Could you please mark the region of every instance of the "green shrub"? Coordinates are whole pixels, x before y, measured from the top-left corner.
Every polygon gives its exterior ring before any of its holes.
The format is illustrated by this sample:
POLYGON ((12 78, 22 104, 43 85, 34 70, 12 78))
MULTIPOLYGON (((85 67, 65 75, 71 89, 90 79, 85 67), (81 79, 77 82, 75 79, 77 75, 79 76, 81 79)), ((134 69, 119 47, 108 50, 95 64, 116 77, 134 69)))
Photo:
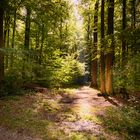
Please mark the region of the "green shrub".
POLYGON ((4 81, 3 86, 0 93, 1 93, 0 96, 4 96, 11 95, 20 94, 21 90, 21 86, 20 88, 22 81, 17 75, 11 74, 13 75, 8 75, 6 76, 4 81))
POLYGON ((55 71, 53 76, 52 79, 53 85, 58 86, 66 85, 70 85, 76 83, 76 79, 77 79, 83 76, 84 74, 84 68, 83 64, 74 59, 69 56, 65 59, 62 59, 60 68, 59 68, 55 71))
POLYGON ((122 87, 126 88, 127 91, 131 92, 136 91, 140 91, 140 85, 139 87, 140 79, 140 59, 139 61, 140 55, 138 54, 134 56, 129 58, 124 67, 119 67, 121 66, 117 65, 114 67, 114 71, 113 75, 114 79, 113 78, 114 82, 114 87, 118 89, 122 88, 122 87))

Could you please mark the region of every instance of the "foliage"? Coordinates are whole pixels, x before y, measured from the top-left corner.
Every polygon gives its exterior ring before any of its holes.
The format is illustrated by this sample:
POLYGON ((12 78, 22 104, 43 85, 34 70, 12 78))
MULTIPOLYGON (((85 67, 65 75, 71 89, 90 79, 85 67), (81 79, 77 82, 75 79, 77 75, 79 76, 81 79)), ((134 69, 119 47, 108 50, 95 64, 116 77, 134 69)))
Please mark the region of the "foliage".
POLYGON ((11 95, 22 94, 24 93, 20 86, 21 86, 22 81, 23 80, 16 76, 15 73, 13 74, 10 73, 10 74, 6 76, 4 81, 3 86, 0 90, 0 97, 11 95))
POLYGON ((70 85, 75 83, 78 84, 76 80, 81 77, 84 76, 84 65, 76 60, 75 61, 72 57, 68 56, 68 57, 62 60, 61 62, 61 66, 56 72, 54 75, 54 79, 51 81, 55 81, 55 83, 52 83, 55 85, 56 83, 56 86, 66 85, 70 85))
POLYGON ((140 89, 139 85, 140 81, 139 76, 140 78, 140 59, 139 61, 140 55, 138 54, 136 54, 136 55, 132 57, 130 56, 126 63, 125 62, 125 66, 121 67, 117 64, 115 65, 114 70, 114 87, 118 88, 116 89, 124 88, 128 90, 130 92, 139 91, 140 89))
POLYGON ((107 130, 108 128, 111 132, 116 133, 118 133, 122 135, 124 138, 129 140, 134 139, 139 139, 140 133, 140 119, 139 121, 140 115, 140 111, 138 107, 137 109, 134 107, 122 107, 120 108, 111 108, 107 110, 105 115, 101 117, 102 122, 106 128, 107 130))

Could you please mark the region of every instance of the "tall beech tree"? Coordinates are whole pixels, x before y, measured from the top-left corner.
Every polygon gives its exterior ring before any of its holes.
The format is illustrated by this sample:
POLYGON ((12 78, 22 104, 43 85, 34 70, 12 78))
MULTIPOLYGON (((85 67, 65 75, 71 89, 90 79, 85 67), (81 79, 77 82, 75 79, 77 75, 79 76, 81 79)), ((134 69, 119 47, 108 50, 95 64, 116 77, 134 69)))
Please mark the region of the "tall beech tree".
POLYGON ((5 3, 6 5, 5 1, 0 1, 0 87, 1 89, 4 78, 4 51, 3 53, 4 49, 3 51, 4 47, 4 42, 3 29, 3 25, 4 11, 5 3))
POLYGON ((132 22, 131 22, 133 30, 135 28, 136 24, 136 0, 130 0, 131 4, 131 18, 132 22))
POLYGON ((97 50, 98 36, 98 30, 97 32, 98 26, 98 9, 99 1, 97 0, 95 4, 95 8, 94 19, 94 25, 93 40, 93 48, 92 63, 92 74, 91 83, 91 87, 97 88, 98 87, 97 80, 97 71, 98 73, 97 69, 98 65, 97 67, 97 50))
MULTIPOLYGON (((17 13, 17 8, 15 6, 13 14, 14 19, 13 20, 13 25, 12 38, 12 42, 11 45, 13 46, 11 46, 13 50, 15 43, 15 37, 16 27, 17 13)), ((12 52, 11 56, 11 60, 10 67, 12 68, 13 67, 14 55, 12 52)))
POLYGON ((104 46, 105 48, 104 41, 105 34, 104 31, 105 33, 104 29, 105 25, 104 18, 105 2, 105 0, 102 0, 101 3, 101 47, 100 62, 100 87, 101 93, 104 93, 102 94, 106 93, 105 86, 105 58, 104 54, 105 56, 104 51, 105 49, 104 46))
POLYGON ((126 49, 126 40, 124 36, 124 32, 126 28, 126 0, 123 0, 122 9, 122 29, 123 33, 122 38, 122 65, 123 67, 125 63, 126 49))
POLYGON ((42 25, 41 34, 42 32, 41 40, 41 44, 39 58, 39 63, 41 66, 42 60, 42 54, 44 43, 44 33, 45 35, 44 30, 44 24, 42 25))
POLYGON ((107 33, 109 36, 110 42, 107 44, 109 44, 108 51, 110 52, 107 52, 106 57, 106 90, 107 94, 112 94, 113 92, 113 87, 112 82, 113 84, 112 69, 113 65, 114 53, 114 34, 113 36, 114 32, 114 0, 108 0, 108 23, 107 21, 108 26, 107 33))
POLYGON ((30 35, 30 31, 31 17, 31 8, 28 4, 26 7, 26 16, 25 29, 25 36, 24 45, 25 49, 29 50, 27 49, 29 49, 30 35))
MULTIPOLYGON (((93 50, 92 52, 93 48, 93 25, 94 19, 93 21, 94 16, 94 12, 92 4, 91 5, 90 1, 81 1, 81 9, 84 9, 83 11, 81 10, 82 12, 83 20, 84 24, 85 36, 84 35, 85 39, 85 43, 86 47, 85 52, 85 70, 88 72, 86 76, 87 76, 86 78, 88 82, 91 81, 92 73, 92 60, 93 50)), ((95 5, 94 6, 95 8, 95 5)))
MULTIPOLYGON (((87 27, 86 32, 86 44, 87 48, 86 53, 86 59, 87 63, 86 70, 90 71, 89 72, 88 80, 91 79, 91 57, 92 59, 91 52, 91 25, 90 27, 91 22, 91 18, 90 14, 86 15, 88 16, 87 19, 87 25, 86 29, 87 27)), ((89 5, 89 9, 90 11, 90 7, 89 5)))

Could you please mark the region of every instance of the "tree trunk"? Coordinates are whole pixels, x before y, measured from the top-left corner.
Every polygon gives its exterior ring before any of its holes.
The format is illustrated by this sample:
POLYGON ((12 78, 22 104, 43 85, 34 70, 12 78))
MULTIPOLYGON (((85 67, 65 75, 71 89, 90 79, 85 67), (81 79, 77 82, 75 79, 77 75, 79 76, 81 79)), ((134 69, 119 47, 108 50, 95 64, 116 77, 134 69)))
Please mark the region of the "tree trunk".
POLYGON ((123 31, 122 40, 122 66, 123 68, 125 64, 126 54, 126 41, 124 35, 124 34, 126 27, 126 0, 123 0, 122 11, 122 33, 123 31))
POLYGON ((131 17, 132 21, 132 28, 135 29, 136 25, 136 0, 131 0, 131 13, 132 19, 131 17))
MULTIPOLYGON (((9 39, 10 25, 10 12, 8 11, 6 11, 4 15, 5 15, 3 20, 4 22, 4 28, 3 26, 4 30, 4 36, 3 34, 4 38, 4 48, 8 48, 9 46, 9 39)), ((9 67, 8 66, 8 53, 6 50, 5 57, 5 68, 9 67)))
POLYGON ((111 39, 111 43, 110 45, 108 54, 106 56, 106 93, 108 94, 112 94, 113 92, 113 88, 112 81, 113 83, 112 78, 113 78, 112 75, 112 69, 114 57, 114 40, 113 36, 114 32, 114 0, 108 0, 108 5, 109 3, 108 10, 108 36, 109 34, 111 39))
MULTIPOLYGON (((6 40, 8 28, 10 19, 10 17, 9 13, 10 15, 9 11, 5 11, 3 19, 4 23, 3 22, 4 26, 3 24, 4 28, 3 26, 4 30, 4 34, 3 35, 4 41, 4 45, 7 45, 6 44, 6 40)), ((3 46, 5 47, 7 46, 3 46)))
MULTIPOLYGON (((131 0, 131 21, 132 19, 131 24, 132 30, 134 31, 136 27, 136 0, 131 0)), ((136 36, 134 34, 133 37, 131 48, 132 55, 136 55, 137 51, 136 47, 135 49, 136 40, 136 36)))
POLYGON ((98 87, 97 80, 97 50, 98 36, 97 30, 98 16, 98 4, 99 4, 98 0, 97 0, 95 4, 95 8, 94 21, 94 27, 93 40, 94 44, 93 49, 93 56, 92 60, 93 58, 92 63, 92 76, 91 83, 91 87, 97 88, 98 87))
MULTIPOLYGON (((90 30, 91 30, 90 26, 91 22, 91 18, 89 14, 88 16, 87 27, 86 32, 87 30, 86 43, 87 47, 86 54, 86 59, 85 57, 87 65, 86 66, 86 71, 89 71, 89 75, 87 75, 87 81, 89 82, 91 79, 91 63, 92 59, 91 52, 91 39, 90 35, 91 37, 90 30)), ((90 11, 90 6, 89 9, 90 11)))
MULTIPOLYGON (((7 46, 5 47, 9 48, 10 36, 10 25, 8 26, 7 37, 7 46)), ((7 54, 5 60, 6 58, 5 64, 5 68, 8 68, 9 64, 9 54, 7 54)))
POLYGON ((28 53, 29 47, 29 45, 30 41, 29 43, 30 39, 30 22, 31 10, 29 6, 26 6, 27 13, 26 17, 25 30, 25 37, 24 44, 24 48, 27 54, 24 56, 23 61, 22 76, 23 79, 25 79, 25 61, 27 61, 29 57, 29 53, 28 55, 29 51, 28 53))
MULTIPOLYGON (((12 50, 14 47, 15 42, 15 38, 16 24, 16 13, 17 9, 15 9, 14 12, 14 20, 13 27, 12 40, 12 50)), ((12 51, 11 58, 11 62, 10 66, 12 69, 13 65, 14 59, 13 53, 12 51)))
POLYGON ((27 12, 26 19, 25 32, 25 40, 24 45, 26 50, 27 49, 28 51, 29 47, 30 35, 30 21, 31 11, 30 7, 27 6, 26 8, 27 12))
POLYGON ((101 93, 104 93, 102 94, 106 93, 105 86, 105 63, 104 48, 104 40, 103 42, 104 36, 104 0, 102 0, 101 3, 101 49, 100 64, 100 87, 101 93))
POLYGON ((42 25, 42 32, 41 43, 40 52, 39 57, 40 55, 39 61, 40 66, 42 62, 42 53, 44 42, 44 25, 42 25))
MULTIPOLYGON (((3 7, 0 6, 0 49, 4 49, 4 45, 3 34, 3 23, 4 11, 3 7)), ((0 50, 0 90, 1 88, 3 83, 4 77, 4 55, 3 51, 0 50)), ((0 3, 1 5, 1 1, 0 3)))

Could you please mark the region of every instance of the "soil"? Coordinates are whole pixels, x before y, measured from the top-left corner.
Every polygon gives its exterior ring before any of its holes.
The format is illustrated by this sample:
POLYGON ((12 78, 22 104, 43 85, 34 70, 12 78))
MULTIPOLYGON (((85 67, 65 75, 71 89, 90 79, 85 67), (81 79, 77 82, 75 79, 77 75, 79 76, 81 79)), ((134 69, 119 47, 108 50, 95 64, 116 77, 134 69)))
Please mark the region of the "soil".
MULTIPOLYGON (((108 139, 113 140, 118 140, 120 139, 107 134, 106 133, 100 123, 96 120, 98 116, 104 115, 104 112, 107 107, 115 107, 122 106, 122 104, 118 101, 112 97, 108 97, 98 96, 99 91, 88 87, 86 86, 84 86, 74 91, 75 93, 72 97, 66 96, 68 97, 61 97, 61 99, 59 95, 59 103, 63 105, 63 109, 68 108, 68 107, 75 112, 76 116, 77 116, 76 119, 72 120, 73 121, 68 121, 64 119, 59 119, 59 118, 56 113, 56 115, 54 116, 58 117, 54 119, 57 127, 65 132, 65 134, 69 134, 71 132, 82 132, 88 134, 92 134, 97 138, 103 135, 104 136, 108 139)), ((41 140, 40 138, 32 137, 28 136, 25 134, 18 132, 14 132, 5 128, 1 127, 0 128, 0 140, 41 140)), ((53 116, 52 119, 53 121, 53 116)))

